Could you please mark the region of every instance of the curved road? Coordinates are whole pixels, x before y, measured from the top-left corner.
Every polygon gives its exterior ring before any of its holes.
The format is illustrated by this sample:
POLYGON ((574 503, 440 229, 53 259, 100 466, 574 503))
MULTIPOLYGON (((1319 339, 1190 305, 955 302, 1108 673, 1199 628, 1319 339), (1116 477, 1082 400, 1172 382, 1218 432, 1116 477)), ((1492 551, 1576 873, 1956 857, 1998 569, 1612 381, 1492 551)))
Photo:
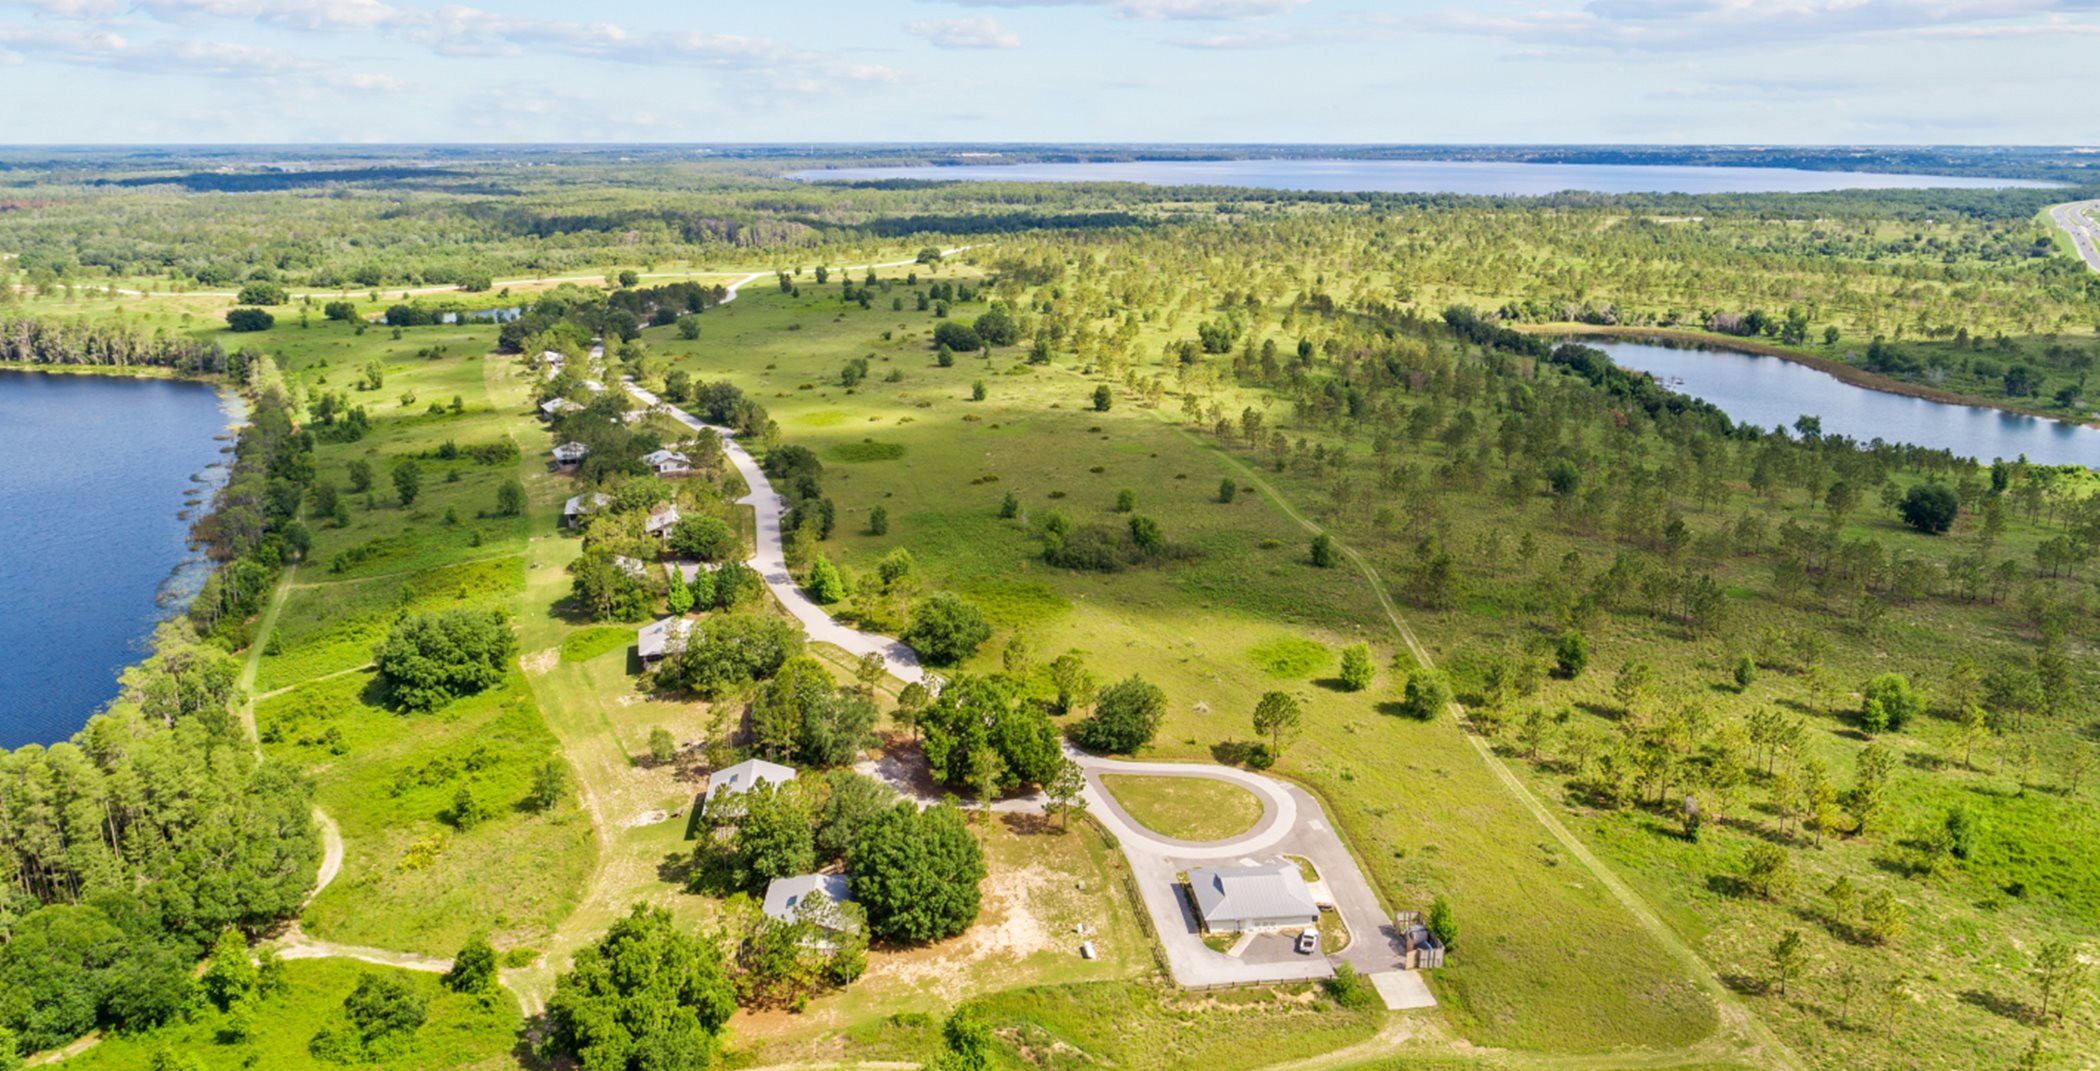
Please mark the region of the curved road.
POLYGON ((2096 213, 2100 213, 2100 200, 2089 200, 2053 206, 2050 210, 2053 221, 2070 236, 2078 255, 2093 270, 2100 271, 2100 222, 2096 222, 2096 213))

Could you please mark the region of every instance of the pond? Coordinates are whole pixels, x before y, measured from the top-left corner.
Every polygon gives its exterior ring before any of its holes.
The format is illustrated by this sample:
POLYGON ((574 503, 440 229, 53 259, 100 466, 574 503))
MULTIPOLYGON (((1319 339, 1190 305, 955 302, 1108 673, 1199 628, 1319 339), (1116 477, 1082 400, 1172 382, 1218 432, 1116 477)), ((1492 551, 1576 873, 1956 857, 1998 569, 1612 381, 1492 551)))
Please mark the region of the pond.
POLYGON ((219 436, 238 418, 214 387, 170 380, 0 371, 0 422, 11 446, 0 477, 0 543, 9 549, 0 562, 0 748, 64 740, 117 693, 116 674, 142 657, 156 622, 185 608, 209 572, 208 563, 188 549, 188 517, 202 513, 226 475, 219 436))
POLYGON ((1981 407, 1943 403, 1856 386, 1815 368, 1771 356, 1584 337, 1573 340, 1603 350, 1621 367, 1650 373, 1673 390, 1711 402, 1736 421, 1764 427, 1791 426, 1800 415, 1819 417, 1823 430, 1867 441, 1875 439, 1945 450, 1981 461, 2026 457, 2033 462, 2100 467, 2100 429, 1981 407))
POLYGON ((1694 193, 1814 192, 1847 189, 2048 187, 2055 184, 2008 179, 1724 166, 1570 164, 1481 161, 1304 159, 1252 159, 1212 161, 1037 162, 1010 164, 894 166, 804 170, 789 177, 810 181, 871 181, 897 179, 1040 182, 1128 182, 1155 185, 1212 185, 1328 192, 1388 192, 1534 196, 1574 190, 1608 193, 1694 193))

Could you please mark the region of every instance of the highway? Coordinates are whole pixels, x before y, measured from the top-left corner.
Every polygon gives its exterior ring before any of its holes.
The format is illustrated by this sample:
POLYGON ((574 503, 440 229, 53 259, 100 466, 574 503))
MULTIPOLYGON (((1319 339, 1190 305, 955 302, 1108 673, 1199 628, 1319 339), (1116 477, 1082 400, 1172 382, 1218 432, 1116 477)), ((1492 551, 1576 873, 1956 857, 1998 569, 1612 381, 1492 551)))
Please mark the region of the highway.
POLYGON ((2100 200, 2089 200, 2053 206, 2050 210, 2054 222, 2071 236, 2078 254, 2090 268, 2100 272, 2100 223, 2095 222, 2094 213, 2100 210, 2100 200))

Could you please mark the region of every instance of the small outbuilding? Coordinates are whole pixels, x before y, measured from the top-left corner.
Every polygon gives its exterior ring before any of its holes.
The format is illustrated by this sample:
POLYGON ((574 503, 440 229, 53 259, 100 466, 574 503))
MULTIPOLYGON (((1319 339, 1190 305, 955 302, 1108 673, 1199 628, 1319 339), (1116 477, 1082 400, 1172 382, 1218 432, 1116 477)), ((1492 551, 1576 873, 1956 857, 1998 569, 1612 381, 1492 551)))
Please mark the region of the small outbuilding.
POLYGON ((839 904, 853 901, 849 876, 844 874, 805 874, 775 879, 767 886, 762 909, 767 916, 783 921, 794 921, 800 911, 821 910, 839 904))
POLYGON ((1188 873, 1189 887, 1205 930, 1214 933, 1258 932, 1316 927, 1320 910, 1296 864, 1285 862, 1274 865, 1191 869, 1188 873))
POLYGON ((645 522, 645 533, 659 538, 668 538, 672 530, 683 517, 675 505, 665 504, 652 509, 645 522))
POLYGON ((588 515, 603 509, 612 504, 611 496, 603 492, 594 492, 588 495, 573 496, 566 501, 563 508, 563 518, 565 525, 572 527, 579 526, 588 515))
POLYGON ((638 580, 646 580, 648 575, 647 565, 638 559, 623 555, 615 555, 613 559, 614 565, 625 574, 638 580))
POLYGON ((644 666, 653 666, 662 659, 682 649, 692 630, 693 620, 682 616, 664 618, 638 629, 637 649, 644 666))
POLYGON ((659 449, 641 457, 640 460, 659 476, 668 476, 683 475, 691 470, 691 460, 683 453, 666 449, 659 449))
POLYGON ((700 798, 701 806, 712 808, 718 799, 744 794, 762 784, 781 784, 796 779, 797 771, 793 768, 761 759, 752 758, 715 772, 710 776, 707 788, 700 798))
POLYGON ((581 411, 584 407, 577 403, 565 398, 553 398, 541 404, 539 408, 542 418, 551 420, 569 412, 581 411))
POLYGON ((564 468, 576 465, 589 456, 590 448, 581 442, 569 441, 554 447, 551 452, 556 464, 564 468))

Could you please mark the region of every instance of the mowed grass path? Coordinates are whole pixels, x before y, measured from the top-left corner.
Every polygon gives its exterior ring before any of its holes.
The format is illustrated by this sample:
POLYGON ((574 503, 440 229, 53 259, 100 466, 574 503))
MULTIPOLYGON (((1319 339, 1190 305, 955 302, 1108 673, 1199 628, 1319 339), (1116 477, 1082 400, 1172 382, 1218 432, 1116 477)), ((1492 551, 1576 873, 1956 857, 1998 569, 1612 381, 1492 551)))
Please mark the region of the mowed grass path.
POLYGON ((1240 834, 1252 829, 1262 816, 1262 805, 1254 794, 1234 784, 1210 778, 1161 776, 1106 775, 1101 780, 1125 811, 1147 829, 1167 837, 1190 841, 1219 840, 1240 834))
POLYGON ((1360 693, 1327 688, 1328 669, 1309 669, 1313 681, 1278 680, 1249 650, 1277 637, 1298 637, 1334 648, 1369 640, 1381 662, 1392 654, 1389 626, 1358 577, 1305 564, 1305 532, 1251 493, 1220 504, 1216 488, 1229 469, 1119 391, 1110 413, 1087 408, 1094 383, 1065 369, 1017 369, 1018 349, 937 369, 927 344, 930 315, 857 309, 750 288, 735 304, 707 313, 701 339, 686 343, 664 328, 644 332, 652 348, 702 379, 728 378, 759 398, 782 424, 784 438, 826 457, 825 492, 839 504, 839 528, 823 551, 856 573, 892 548, 908 547, 927 573, 927 587, 957 590, 984 606, 999 630, 968 669, 994 670, 1008 637, 1022 635, 1041 658, 1080 649, 1103 682, 1139 673, 1168 693, 1168 716, 1147 758, 1211 761, 1238 756, 1254 739, 1250 715, 1261 693, 1283 685, 1305 704, 1304 726, 1275 771, 1320 793, 1390 908, 1422 908, 1438 893, 1456 904, 1466 932, 1452 966, 1431 976, 1449 1021, 1472 1043, 1566 1053, 1685 1046, 1713 1034, 1714 1005, 1675 959, 1578 866, 1567 865, 1547 833, 1484 765, 1455 722, 1411 723, 1380 712, 1392 680, 1360 693), (1113 574, 1078 573, 1046 567, 1028 522, 1055 508, 1078 523, 1123 524, 1114 497, 1125 486, 1136 491, 1136 512, 1159 519, 1168 541, 1191 549, 1189 560, 1113 574), (903 447, 876 461, 842 461, 832 448, 871 440, 903 447), (871 354, 871 372, 851 394, 836 384, 840 364, 871 354), (864 518, 881 504, 892 522, 887 536, 868 535, 864 518), (1002 521, 997 508, 1009 490, 1020 499, 1023 517, 1002 521), (977 379, 986 381, 986 401, 968 400, 977 379))

